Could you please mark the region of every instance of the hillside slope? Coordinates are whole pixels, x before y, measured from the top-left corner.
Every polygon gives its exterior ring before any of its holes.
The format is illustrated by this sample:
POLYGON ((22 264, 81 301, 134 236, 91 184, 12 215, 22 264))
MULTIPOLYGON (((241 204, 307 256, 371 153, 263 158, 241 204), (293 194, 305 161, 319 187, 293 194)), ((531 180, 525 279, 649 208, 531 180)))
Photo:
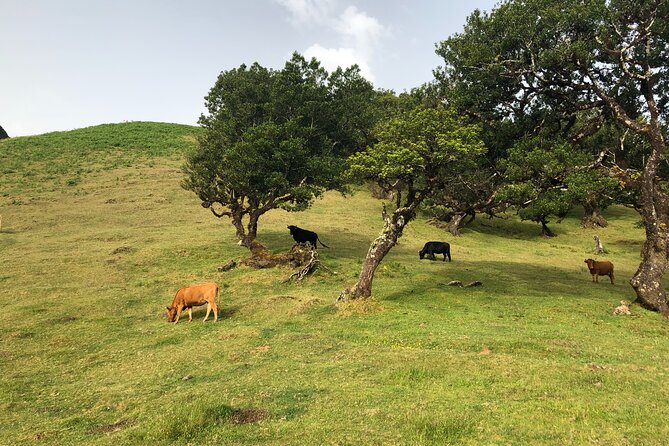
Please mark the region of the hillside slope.
POLYGON ((292 224, 315 230, 330 249, 319 249, 323 262, 337 274, 320 269, 299 285, 285 281, 292 271, 285 268, 254 270, 242 266, 222 274, 215 267, 248 254, 236 244, 233 227, 201 207, 196 196, 180 187, 183 154, 194 146, 198 128, 159 123, 124 123, 0 142, 0 307, 0 444, 229 444, 312 445, 316 444, 405 445, 554 444, 665 445, 669 426, 656 420, 669 411, 669 391, 664 383, 669 373, 669 326, 657 315, 632 306, 632 317, 612 316, 613 307, 635 295, 627 282, 638 264, 643 232, 633 211, 616 207, 606 212, 611 227, 598 231, 616 268, 617 284, 593 283, 582 259, 592 256, 594 231, 580 229, 578 213, 551 227, 560 235, 552 240, 538 237, 540 227, 508 215, 506 219, 476 219, 457 239, 417 218, 378 269, 372 303, 337 308, 333 303, 339 291, 354 281, 369 244, 381 229, 381 203, 360 187, 349 197, 329 192, 304 213, 271 212, 260 220, 259 240, 274 251, 285 251, 293 244, 286 226, 292 224), (220 322, 203 324, 204 307, 194 309, 194 323, 167 324, 162 314, 180 286, 216 280, 222 285, 220 322), (452 244, 453 262, 418 260, 418 251, 427 240, 445 240, 452 244), (450 280, 483 281, 481 288, 457 288, 445 286, 450 280))

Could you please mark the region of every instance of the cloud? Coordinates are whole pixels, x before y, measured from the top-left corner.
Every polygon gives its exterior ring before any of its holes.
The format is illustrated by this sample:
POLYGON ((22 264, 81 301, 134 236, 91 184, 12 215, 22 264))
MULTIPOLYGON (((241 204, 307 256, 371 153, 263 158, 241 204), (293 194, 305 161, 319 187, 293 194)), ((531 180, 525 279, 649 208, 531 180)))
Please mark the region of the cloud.
POLYGON ((278 4, 282 6, 289 12, 290 16, 289 20, 293 26, 297 27, 307 24, 322 24, 329 21, 329 17, 335 5, 335 0, 273 0, 278 4))
POLYGON ((308 59, 313 57, 321 62, 322 66, 330 72, 334 71, 338 67, 346 68, 356 64, 359 66, 361 75, 373 83, 376 80, 365 58, 358 53, 355 48, 326 48, 318 44, 314 44, 304 51, 304 56, 308 59))
POLYGON ((335 23, 335 28, 341 35, 350 40, 358 52, 368 55, 372 52, 382 36, 389 32, 376 18, 368 16, 364 11, 360 11, 354 6, 348 6, 335 23))
POLYGON ((301 28, 305 26, 320 27, 334 31, 341 41, 341 46, 327 48, 318 43, 314 43, 303 52, 307 58, 316 57, 329 72, 340 66, 344 68, 356 64, 360 67, 361 73, 364 77, 373 82, 375 78, 371 68, 371 61, 379 49, 383 38, 390 34, 390 30, 381 24, 379 20, 354 6, 348 6, 337 15, 337 0, 273 0, 278 4, 284 7, 289 13, 289 21, 295 28, 301 28))

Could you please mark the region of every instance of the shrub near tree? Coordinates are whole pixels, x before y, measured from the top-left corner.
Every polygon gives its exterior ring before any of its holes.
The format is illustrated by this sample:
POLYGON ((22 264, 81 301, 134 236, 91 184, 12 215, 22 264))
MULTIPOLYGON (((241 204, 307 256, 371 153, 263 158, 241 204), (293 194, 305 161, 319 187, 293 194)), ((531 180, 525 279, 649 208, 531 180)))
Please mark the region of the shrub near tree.
POLYGON ((255 64, 222 72, 206 98, 207 113, 202 115, 199 122, 205 130, 195 151, 189 155, 183 169, 186 175, 182 187, 195 193, 217 218, 230 218, 240 243, 253 251, 265 249, 256 240, 259 218, 271 209, 282 208, 292 212, 307 209, 312 201, 328 189, 345 190, 343 175, 346 157, 366 146, 378 114, 373 86, 359 74, 358 68, 339 69, 329 75, 315 59, 308 61, 296 52, 281 70, 271 70, 255 64))
POLYGON ((338 300, 349 300, 371 297, 372 283, 376 269, 401 236, 406 225, 415 217, 418 206, 434 191, 443 187, 460 166, 465 169, 485 148, 479 137, 479 130, 477 126, 465 123, 451 111, 440 105, 435 107, 419 106, 408 111, 400 111, 398 115, 379 124, 376 132, 377 142, 362 152, 352 156, 349 161, 349 175, 355 179, 375 182, 386 194, 391 192, 395 200, 390 211, 383 205, 383 228, 380 235, 372 242, 362 266, 357 282, 340 293, 338 300))
POLYGON ((606 121, 614 121, 628 132, 645 141, 640 169, 618 168, 616 160, 603 160, 622 185, 638 192, 634 206, 643 219, 646 234, 641 263, 631 282, 641 305, 669 317, 669 304, 662 280, 669 263, 669 188, 666 169, 663 163, 666 158, 666 124, 669 111, 668 86, 669 2, 661 0, 639 2, 635 0, 594 1, 511 0, 503 3, 487 15, 476 10, 468 19, 463 33, 453 36, 439 45, 437 51, 447 62, 440 79, 452 81, 474 111, 483 117, 519 121, 530 113, 543 118, 535 121, 538 127, 553 126, 561 132, 581 139, 591 137, 606 121))

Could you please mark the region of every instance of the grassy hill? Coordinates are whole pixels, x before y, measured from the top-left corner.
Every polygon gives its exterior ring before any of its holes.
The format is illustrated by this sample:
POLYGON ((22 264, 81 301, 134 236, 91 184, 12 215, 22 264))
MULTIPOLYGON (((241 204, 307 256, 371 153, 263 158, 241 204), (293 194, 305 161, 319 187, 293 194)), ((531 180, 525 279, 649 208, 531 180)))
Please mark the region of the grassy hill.
POLYGON ((669 424, 661 422, 668 411, 669 325, 657 315, 632 306, 632 317, 615 317, 611 312, 620 300, 635 298, 627 282, 637 268, 643 233, 633 212, 619 207, 605 212, 611 227, 598 231, 616 267, 617 282, 593 284, 582 259, 591 256, 594 232, 580 228, 578 213, 551 227, 560 235, 553 239, 540 239, 538 226, 515 219, 478 219, 457 239, 418 218, 379 268, 371 304, 337 308, 333 303, 339 291, 354 281, 369 244, 379 231, 381 203, 361 188, 348 198, 330 192, 305 213, 272 212, 260 220, 259 240, 274 251, 285 251, 293 244, 285 225, 292 224, 315 230, 330 249, 320 249, 322 261, 337 274, 319 270, 301 284, 285 283, 290 269, 254 270, 242 267, 220 274, 215 267, 248 254, 235 243, 233 226, 202 208, 194 195, 180 188, 182 155, 196 143, 197 127, 137 121, 0 141, 0 306, 0 444, 236 444, 307 445, 554 444, 663 445, 669 437, 669 424), (203 324, 204 307, 194 310, 194 323, 169 324, 161 316, 180 286, 208 281, 222 284, 220 322, 203 324), (450 241, 454 262, 418 260, 418 251, 427 240, 450 241), (482 288, 456 288, 445 286, 450 280, 483 281, 482 288))

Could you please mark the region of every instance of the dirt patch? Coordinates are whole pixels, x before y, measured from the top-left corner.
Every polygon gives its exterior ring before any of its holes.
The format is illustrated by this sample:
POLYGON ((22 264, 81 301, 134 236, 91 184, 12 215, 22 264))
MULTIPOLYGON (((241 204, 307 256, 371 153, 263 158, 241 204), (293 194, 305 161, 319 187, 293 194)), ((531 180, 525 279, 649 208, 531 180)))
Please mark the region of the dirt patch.
POLYGON ((13 337, 17 339, 29 339, 34 337, 35 333, 30 331, 23 331, 21 332, 13 333, 12 336, 13 337))
POLYGON ((102 433, 107 434, 120 431, 124 428, 130 424, 127 420, 122 420, 114 423, 98 426, 91 429, 91 433, 102 433))
POLYGON ((231 418, 231 422, 238 425, 256 423, 264 420, 268 418, 269 414, 266 410, 262 409, 255 409, 236 409, 233 413, 231 418))
POLYGON ((114 249, 111 254, 114 255, 118 254, 122 254, 129 253, 131 250, 131 248, 127 246, 121 246, 121 247, 114 249))
POLYGON ((74 321, 78 319, 77 317, 67 315, 62 317, 49 320, 49 323, 54 324, 62 324, 74 321))

